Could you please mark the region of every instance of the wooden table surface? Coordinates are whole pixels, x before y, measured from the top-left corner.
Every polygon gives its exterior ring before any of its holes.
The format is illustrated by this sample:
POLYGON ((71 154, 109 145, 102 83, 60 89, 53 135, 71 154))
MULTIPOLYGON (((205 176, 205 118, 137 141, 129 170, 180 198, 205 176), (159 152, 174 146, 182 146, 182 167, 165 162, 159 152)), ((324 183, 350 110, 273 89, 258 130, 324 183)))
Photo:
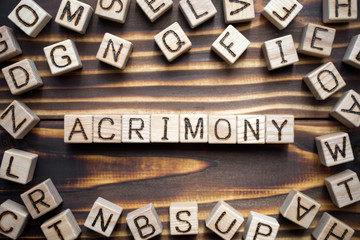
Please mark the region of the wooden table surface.
MULTIPOLYGON (((351 89, 360 90, 360 71, 340 62, 352 36, 360 33, 360 21, 344 24, 326 25, 338 29, 331 57, 323 59, 299 55, 300 61, 293 66, 270 72, 266 68, 260 45, 265 41, 291 33, 298 45, 302 29, 308 23, 321 23, 322 9, 320 0, 300 0, 304 8, 291 24, 284 30, 280 31, 259 14, 268 1, 256 0, 256 17, 252 23, 234 24, 251 42, 250 47, 233 66, 229 66, 209 49, 211 44, 225 28, 222 1, 213 0, 218 12, 215 18, 194 29, 190 29, 175 0, 173 9, 152 24, 133 0, 124 25, 101 19, 94 15, 84 36, 61 27, 54 22, 60 0, 36 0, 40 5, 52 15, 53 19, 36 38, 28 37, 6 18, 19 1, 3 1, 0 10, 0 24, 13 28, 23 50, 23 55, 0 64, 1 68, 25 58, 34 60, 44 82, 44 87, 19 96, 12 96, 4 80, 0 81, 0 109, 4 109, 14 98, 23 101, 41 118, 41 122, 23 140, 14 140, 4 130, 0 130, 0 152, 13 147, 39 154, 39 159, 33 180, 26 187, 0 179, 0 202, 11 199, 21 203, 20 194, 48 178, 52 179, 64 200, 60 207, 37 220, 31 220, 23 235, 24 239, 44 239, 40 226, 45 220, 68 208, 72 210, 82 229, 81 239, 102 239, 100 235, 82 226, 94 201, 100 196, 118 204, 125 209, 111 239, 133 239, 125 223, 127 212, 153 202, 165 227, 160 239, 220 239, 204 226, 204 220, 218 200, 225 200, 247 217, 251 210, 276 217, 281 225, 277 239, 311 239, 311 233, 323 212, 328 212, 348 224, 357 231, 352 239, 360 239, 360 202, 341 209, 333 205, 324 183, 324 178, 348 168, 360 174, 360 128, 349 130, 329 116, 329 111, 345 90, 351 89), (72 145, 63 143, 63 115, 73 113, 90 114, 163 113, 205 113, 230 114, 261 113, 292 114, 296 116, 295 143, 288 145, 228 145, 188 144, 114 144, 72 145), (314 137, 339 131, 349 132, 356 161, 328 169, 320 164, 314 141, 314 137), (279 215, 280 206, 291 188, 302 191, 321 203, 321 210, 309 230, 304 230, 279 215), (302 80, 304 75, 323 63, 333 61, 348 85, 326 101, 316 101, 302 80), (69 38, 75 41, 84 65, 83 69, 58 77, 51 76, 42 48, 69 38), (199 202, 200 234, 194 237, 174 237, 169 235, 169 223, 168 208, 171 202, 195 201, 199 202), (193 49, 173 62, 168 63, 153 40, 154 35, 175 21, 179 21, 193 43, 193 49), (98 61, 95 56, 103 36, 107 31, 133 42, 134 50, 126 69, 121 71, 98 61)), ((97 0, 87 0, 88 4, 95 8, 97 0)), ((240 240, 244 226, 234 238, 240 240)))

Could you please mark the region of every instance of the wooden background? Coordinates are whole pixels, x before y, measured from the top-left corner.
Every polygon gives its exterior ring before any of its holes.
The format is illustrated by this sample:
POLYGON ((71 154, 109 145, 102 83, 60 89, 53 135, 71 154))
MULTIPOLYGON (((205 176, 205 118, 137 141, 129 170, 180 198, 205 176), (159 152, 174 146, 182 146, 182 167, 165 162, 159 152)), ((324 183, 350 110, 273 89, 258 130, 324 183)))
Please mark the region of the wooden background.
MULTIPOLYGON (((24 239, 39 239, 44 238, 39 226, 47 219, 67 208, 72 209, 80 225, 83 225, 94 201, 100 196, 121 205, 125 209, 111 239, 133 239, 125 223, 125 217, 128 212, 151 202, 155 204, 164 226, 164 233, 156 239, 220 239, 204 226, 204 220, 219 199, 226 200, 246 217, 251 210, 276 217, 281 225, 277 239, 311 239, 310 235, 319 220, 320 213, 309 230, 304 230, 279 215, 279 209, 291 187, 301 190, 321 203, 321 212, 329 212, 357 230, 353 239, 360 239, 360 202, 341 209, 332 204, 324 183, 324 178, 348 168, 360 174, 360 129, 349 130, 330 117, 328 113, 341 95, 337 94, 324 101, 316 101, 302 80, 304 75, 323 63, 333 61, 348 84, 341 92, 351 89, 360 90, 359 70, 340 63, 352 35, 360 33, 360 23, 326 25, 338 29, 331 58, 321 59, 299 55, 301 61, 293 66, 270 72, 266 69, 263 55, 260 48, 264 41, 292 33, 297 45, 302 29, 308 23, 321 23, 322 9, 320 0, 300 0, 304 8, 291 24, 283 31, 277 30, 272 24, 259 14, 268 1, 256 0, 256 17, 252 23, 234 24, 252 43, 236 64, 230 67, 209 49, 211 44, 225 28, 222 1, 213 0, 218 12, 215 18, 195 29, 190 29, 175 0, 173 8, 154 23, 150 22, 134 1, 132 1, 126 23, 122 25, 101 19, 94 15, 84 36, 61 27, 52 20, 35 39, 28 37, 6 18, 19 1, 3 1, 0 10, 0 24, 13 28, 23 50, 23 55, 1 64, 1 68, 25 58, 34 60, 44 81, 43 87, 20 96, 12 96, 4 80, 0 81, 0 106, 2 110, 15 99, 23 101, 40 116, 41 122, 22 140, 14 140, 5 131, 0 130, 0 154, 13 147, 39 154, 39 160, 33 181, 24 186, 0 179, 0 203, 10 198, 21 203, 19 195, 23 192, 48 178, 52 179, 65 201, 59 208, 35 221, 31 220, 23 235, 24 239), (63 143, 63 115, 72 113, 93 114, 158 113, 178 113, 190 112, 228 114, 261 113, 279 113, 294 114, 296 118, 295 144, 277 146, 267 145, 233 145, 229 146, 201 144, 149 144, 71 145, 63 143), (356 158, 354 162, 330 168, 320 165, 314 142, 314 137, 338 131, 348 131, 356 158), (83 69, 58 77, 51 76, 42 48, 69 38, 75 41, 84 65, 83 69), (170 203, 177 201, 195 201, 199 202, 200 234, 193 237, 174 237, 169 235, 169 224, 168 209, 170 203), (103 36, 107 31, 133 42, 135 47, 126 70, 121 71, 95 60, 95 56, 103 36), (175 21, 179 21, 193 43, 192 50, 171 63, 167 62, 153 40, 153 36, 175 21)), ((39 4, 55 18, 60 0, 36 0, 39 4)), ((81 239, 102 239, 100 235, 82 227, 81 239)), ((243 226, 233 239, 240 239, 243 231, 243 226)), ((87 0, 88 4, 95 8, 97 0, 87 0)))

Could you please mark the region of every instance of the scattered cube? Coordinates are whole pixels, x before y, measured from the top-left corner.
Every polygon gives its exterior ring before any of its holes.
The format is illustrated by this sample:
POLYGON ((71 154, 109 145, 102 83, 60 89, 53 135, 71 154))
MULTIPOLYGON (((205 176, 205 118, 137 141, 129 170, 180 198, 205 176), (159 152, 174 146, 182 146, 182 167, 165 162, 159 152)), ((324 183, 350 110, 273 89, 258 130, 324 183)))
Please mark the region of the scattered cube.
POLYGON ((123 115, 122 118, 122 142, 125 143, 150 143, 150 115, 123 115))
POLYGON ((227 24, 236 23, 246 22, 250 21, 255 18, 255 14, 254 1, 252 0, 243 0, 239 1, 235 0, 223 0, 224 10, 225 21, 227 24))
POLYGON ((349 136, 346 132, 342 132, 335 133, 321 136, 315 138, 317 148, 321 164, 322 164, 328 167, 342 164, 348 162, 353 161, 354 157, 349 136))
POLYGON ((32 60, 28 59, 23 60, 2 69, 3 74, 11 92, 14 95, 18 95, 39 87, 43 85, 43 83, 35 64, 32 60))
POLYGON ((76 47, 74 42, 69 39, 64 41, 63 41, 44 48, 44 52, 47 59, 48 64, 50 68, 51 72, 54 76, 58 76, 78 69, 82 68, 82 63, 80 59, 79 54, 76 47))
POLYGON ((25 137, 40 120, 38 116, 34 113, 23 103, 19 101, 15 100, 1 113, 0 124, 13 138, 17 139, 21 139, 25 137))
POLYGON ((62 0, 56 17, 55 22, 64 27, 79 33, 84 35, 88 26, 93 13, 93 8, 89 5, 79 1, 75 0, 62 0))
POLYGON ((238 115, 237 118, 237 143, 240 144, 265 144, 265 119, 266 121, 265 115, 238 115))
POLYGON ((154 143, 178 143, 179 141, 179 115, 163 114, 153 114, 155 115, 151 115, 151 142, 154 143))
POLYGON ((101 61, 118 68, 123 70, 126 66, 131 53, 133 49, 133 44, 130 42, 114 35, 107 33, 106 32, 102 41, 99 49, 97 53, 96 58, 101 61))
POLYGON ((64 118, 64 142, 67 143, 92 143, 93 137, 93 116, 91 115, 65 115, 64 118))
POLYGON ((121 115, 96 115, 94 116, 93 117, 93 142, 96 143, 121 143, 121 129, 122 125, 121 120, 121 115))
POLYGON ((171 235, 193 235, 198 234, 199 229, 198 214, 198 204, 195 202, 181 202, 176 203, 171 203, 169 208, 170 216, 170 231, 171 235))
POLYGON ((357 20, 357 16, 358 12, 357 0, 349 0, 345 1, 333 0, 323 0, 323 22, 326 23, 340 23, 349 22, 357 20))
POLYGON ((22 205, 9 199, 0 205, 0 223, 1 229, 0 234, 4 234, 3 235, 12 239, 16 239, 20 237, 20 236, 23 232, 25 228, 29 218, 29 214, 25 207, 22 205))
POLYGON ((194 28, 212 18, 216 15, 217 11, 211 0, 180 0, 179 4, 180 8, 191 28, 194 28))
POLYGON ((95 202, 85 222, 84 226, 107 237, 110 237, 119 219, 123 209, 119 206, 111 202, 99 197, 95 202))
POLYGON ((192 45, 191 41, 189 39, 181 27, 177 22, 175 22, 154 37, 155 41, 169 62, 171 62, 178 57, 191 49, 192 45))
POLYGON ((47 24, 51 20, 52 16, 48 13, 35 2, 31 0, 21 0, 20 2, 9 15, 8 18, 23 31, 30 37, 37 37, 40 32, 47 24))
POLYGON ((0 27, 0 62, 10 59, 23 53, 18 42, 16 39, 12 29, 4 25, 0 27))
POLYGON ((123 23, 121 24, 125 23, 125 22, 128 12, 130 6, 131 0, 121 0, 123 1, 109 0, 106 1, 102 0, 98 0, 95 12, 95 14, 102 18, 116 22, 123 23))
POLYGON ((312 233, 313 237, 317 240, 329 239, 350 240, 353 235, 355 231, 350 227, 348 225, 325 212, 320 219, 318 224, 312 233))
POLYGON ((343 88, 346 84, 342 77, 332 62, 329 62, 322 65, 309 73, 305 77, 304 75, 304 80, 310 90, 314 96, 318 100, 324 100, 326 99, 343 88))
POLYGON ((342 172, 331 176, 325 179, 325 183, 329 192, 332 201, 337 207, 341 208, 347 206, 356 202, 360 201, 360 184, 359 179, 356 173, 350 170, 346 170, 342 172))
POLYGON ((353 90, 348 90, 350 91, 345 92, 341 98, 338 101, 330 113, 332 116, 349 128, 353 128, 358 127, 360 126, 360 95, 356 92, 353 90))
POLYGON ((81 230, 71 210, 69 209, 68 209, 64 211, 48 220, 41 225, 41 229, 48 240, 56 239, 67 240, 73 240, 77 239, 81 232, 81 230))
POLYGON ((237 134, 236 133, 237 129, 236 128, 237 124, 235 115, 209 115, 209 143, 212 144, 236 144, 236 138, 237 134))
POLYGON ((294 116, 292 115, 266 115, 266 143, 275 144, 294 143, 294 116))
POLYGON ((251 211, 250 211, 243 235, 243 239, 246 240, 260 239, 275 240, 280 226, 276 219, 262 214, 251 211))
POLYGON ((183 114, 181 115, 180 116, 180 143, 207 143, 208 141, 208 116, 205 114, 183 114))
POLYGON ((295 63, 299 61, 296 49, 294 43, 292 35, 288 35, 286 36, 267 41, 262 45, 262 47, 267 65, 268 70, 272 70, 284 67, 295 63))
POLYGON ((36 166, 38 155, 36 154, 15 149, 10 149, 5 151, 3 157, 0 169, 0 178, 19 183, 24 185, 30 182, 33 178, 34 173, 36 166))
POLYGON ((262 12, 263 15, 274 25, 280 30, 284 29, 289 25, 302 9, 303 7, 298 1, 294 0, 270 0, 270 1, 265 7, 262 12))
POLYGON ((173 1, 171 0, 159 0, 155 1, 143 0, 136 0, 137 3, 143 11, 147 16, 151 22, 154 22, 156 20, 166 12, 173 6, 173 1))
POLYGON ((357 36, 352 37, 351 41, 349 45, 343 58, 343 62, 352 66, 356 68, 360 69, 360 34, 356 35, 357 36))

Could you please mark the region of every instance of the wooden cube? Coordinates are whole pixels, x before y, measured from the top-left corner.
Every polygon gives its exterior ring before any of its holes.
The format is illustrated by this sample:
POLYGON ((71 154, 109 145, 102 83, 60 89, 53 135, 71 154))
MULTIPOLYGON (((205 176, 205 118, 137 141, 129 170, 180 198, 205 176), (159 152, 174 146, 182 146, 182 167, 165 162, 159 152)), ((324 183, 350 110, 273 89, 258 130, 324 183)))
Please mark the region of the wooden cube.
POLYGON ((101 44, 96 56, 97 59, 108 64, 118 68, 123 70, 126 66, 131 53, 133 49, 133 44, 130 42, 114 35, 107 33, 105 33, 104 37, 101 44))
POLYGON ((317 226, 312 233, 313 237, 317 240, 329 239, 350 240, 353 235, 355 231, 350 227, 348 225, 325 212, 322 216, 317 226))
POLYGON ((225 21, 227 24, 244 22, 248 22, 254 19, 255 18, 255 14, 254 1, 252 0, 243 0, 239 1, 235 0, 223 0, 225 21))
POLYGON ((19 183, 24 185, 30 182, 33 178, 34 173, 36 166, 38 155, 32 153, 19 150, 14 148, 5 151, 3 157, 0 169, 0 178, 19 183))
POLYGON ((208 141, 208 116, 205 114, 184 114, 180 115, 180 142, 183 143, 207 143, 208 141))
POLYGON ((354 90, 350 90, 346 92, 345 92, 341 98, 338 101, 330 113, 331 115, 346 126, 350 128, 360 127, 360 95, 356 92, 354 90))
POLYGON ((49 66, 52 74, 56 76, 60 75, 82 68, 82 63, 80 59, 79 54, 76 47, 74 42, 69 39, 64 41, 63 41, 44 48, 44 52, 49 66))
POLYGON ((321 164, 322 164, 328 167, 337 165, 352 161, 354 160, 354 157, 349 136, 346 132, 342 132, 335 133, 321 136, 315 138, 317 148, 321 164))
POLYGON ((122 118, 122 142, 125 143, 150 143, 150 115, 123 115, 122 118))
POLYGON ((165 114, 155 114, 151 115, 151 142, 154 143, 178 143, 179 141, 179 115, 165 114))
POLYGON ((159 33, 154 37, 155 41, 162 52, 169 62, 171 62, 178 57, 191 49, 192 45, 191 41, 189 39, 186 34, 181 27, 177 22, 176 22, 171 25, 159 33))
POLYGON ((326 99, 343 88, 346 84, 342 77, 332 62, 329 62, 322 65, 304 76, 304 80, 310 90, 314 96, 318 100, 324 100, 326 99))
POLYGON ((350 170, 346 170, 342 172, 331 176, 326 178, 325 182, 333 203, 340 208, 347 206, 356 202, 360 201, 360 184, 359 179, 356 173, 350 170))
POLYGON ((356 35, 357 36, 352 37, 351 41, 349 45, 343 58, 343 62, 352 66, 358 69, 360 69, 360 34, 356 35))
POLYGON ((81 232, 81 230, 71 210, 69 209, 68 209, 64 211, 48 220, 41 225, 41 229, 48 240, 56 239, 67 240, 73 240, 77 239, 81 232))
POLYGON ((39 87, 43 85, 43 83, 34 62, 28 58, 23 60, 2 69, 3 74, 11 92, 14 95, 18 95, 39 87))
POLYGON ((198 213, 198 206, 197 202, 180 202, 176 203, 171 203, 169 208, 170 216, 170 231, 171 235, 191 235, 198 234, 199 230, 198 213))
POLYGON ((211 0, 180 0, 179 4, 180 8, 191 28, 194 28, 212 18, 216 15, 217 11, 211 0))
POLYGON ((96 143, 120 143, 121 141, 121 125, 122 127, 121 119, 121 115, 97 115, 93 116, 93 142, 96 143))
POLYGON ((275 240, 280 225, 279 224, 275 218, 251 211, 250 211, 243 235, 243 239, 246 240, 260 239, 275 240))
POLYGON ((298 52, 308 55, 318 57, 328 57, 331 55, 333 43, 335 38, 336 30, 335 28, 331 28, 320 25, 310 23, 305 26, 303 30, 302 35, 298 49, 298 52))
POLYGON ((226 240, 230 240, 236 233, 244 221, 242 214, 225 202, 220 200, 213 209, 210 214, 206 219, 206 227, 210 229, 222 238, 226 240))
POLYGON ((20 196, 25 205, 33 219, 36 219, 51 211, 59 206, 63 201, 59 193, 56 188, 51 179, 47 179, 47 180, 41 183, 22 194, 20 196))
POLYGON ((10 59, 23 53, 18 42, 16 39, 12 29, 4 25, 0 27, 0 62, 10 59))
POLYGON ((84 226, 107 237, 110 237, 119 219, 123 209, 119 206, 109 201, 99 197, 95 202, 85 222, 84 226))
POLYGON ((284 29, 289 25, 302 9, 303 7, 298 1, 294 0, 270 0, 270 1, 265 7, 262 11, 262 14, 274 25, 280 30, 284 29))
POLYGON ((64 142, 67 143, 92 143, 93 139, 93 116, 91 115, 65 115, 64 118, 64 142))
POLYGON ((137 3, 143 11, 147 16, 151 22, 154 22, 156 20, 171 8, 172 8, 173 4, 173 1, 171 0, 154 0, 156 1, 150 0, 136 0, 137 3))
POLYGON ((1 229, 0 234, 4 234, 3 235, 12 239, 17 239, 23 232, 29 219, 29 214, 25 207, 22 205, 9 199, 0 205, 0 223, 1 229))
POLYGON ((265 115, 238 115, 237 118, 237 143, 240 144, 265 144, 265 115))
POLYGON ((229 25, 225 30, 213 43, 211 48, 215 52, 225 61, 229 64, 234 64, 243 53, 248 47, 250 45, 250 41, 245 37, 235 28, 231 25, 229 25))
POLYGON ((266 115, 266 143, 275 144, 283 144, 294 143, 294 116, 292 115, 266 115))
POLYGON ((284 67, 295 63, 299 61, 296 49, 294 43, 292 35, 288 35, 286 36, 267 41, 262 45, 262 49, 264 54, 267 65, 268 70, 272 70, 284 67))
POLYGON ((282 216, 297 224, 306 229, 308 229, 313 221, 320 208, 320 204, 313 199, 302 193, 294 189, 293 188, 287 196, 280 209, 282 216))
POLYGON ((95 12, 95 14, 102 18, 116 22, 123 23, 121 24, 125 23, 125 22, 128 12, 130 6, 131 0, 123 0, 119 1, 113 0, 98 0, 95 12))
POLYGON ((62 0, 56 17, 55 22, 64 27, 79 33, 84 35, 88 26, 94 10, 91 6, 82 2, 75 0, 62 0))
POLYGON ((323 0, 323 22, 326 23, 338 23, 349 22, 357 20, 358 14, 357 16, 358 12, 357 0, 323 0))
POLYGON ((31 37, 37 37, 40 32, 47 24, 51 20, 52 16, 48 13, 35 2, 31 0, 21 0, 20 2, 9 15, 8 18, 26 34, 31 37))
POLYGON ((139 209, 138 209, 131 212, 127 215, 126 219, 129 229, 130 229, 135 240, 149 239, 161 234, 163 229, 162 223, 161 223, 157 213, 152 203, 139 209))
POLYGON ((236 144, 237 136, 237 127, 236 116, 234 115, 209 115, 209 143, 212 144, 236 144))
POLYGON ((25 137, 40 120, 38 116, 34 113, 23 103, 19 101, 15 100, 1 113, 0 124, 13 138, 17 139, 21 139, 25 137))

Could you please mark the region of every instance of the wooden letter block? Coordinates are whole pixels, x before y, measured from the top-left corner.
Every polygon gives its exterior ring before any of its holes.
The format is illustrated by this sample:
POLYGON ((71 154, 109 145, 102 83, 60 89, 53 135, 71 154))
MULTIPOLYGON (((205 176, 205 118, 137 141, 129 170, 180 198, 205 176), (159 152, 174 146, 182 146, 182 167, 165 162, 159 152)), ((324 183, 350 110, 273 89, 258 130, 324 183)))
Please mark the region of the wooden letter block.
POLYGON ((56 17, 55 22, 64 27, 77 32, 84 35, 88 26, 93 13, 93 8, 89 5, 79 1, 75 0, 62 0, 56 17))
POLYGON ((98 0, 95 12, 95 14, 102 18, 116 22, 122 23, 126 23, 125 22, 128 12, 130 6, 131 0, 120 0, 122 1, 116 0, 98 0))
POLYGON ((355 36, 351 39, 351 41, 343 58, 343 62, 352 66, 356 68, 360 69, 360 34, 355 36))
POLYGON ((289 25, 302 9, 303 7, 298 1, 294 0, 270 0, 270 1, 265 7, 262 12, 263 15, 274 25, 280 30, 284 29, 289 25))
POLYGON ((93 137, 93 116, 91 115, 65 115, 64 118, 64 142, 67 143, 92 143, 93 137))
POLYGON ((26 184, 30 182, 33 178, 34 173, 36 166, 38 155, 36 154, 15 149, 10 149, 5 151, 3 157, 0 169, 0 177, 4 179, 22 184, 26 184))
POLYGON ((207 143, 208 141, 208 116, 205 114, 184 114, 180 115, 180 142, 183 143, 207 143))
POLYGON ((173 1, 171 0, 136 0, 137 3, 143 11, 147 16, 151 22, 154 22, 156 20, 166 12, 173 6, 173 1))
POLYGON ((317 226, 312 233, 313 237, 317 240, 332 239, 346 240, 350 240, 353 235, 355 231, 350 227, 348 225, 325 212, 322 216, 317 226))
POLYGON ((252 0, 223 0, 224 10, 225 22, 228 24, 235 23, 246 22, 250 21, 255 18, 255 14, 254 1, 252 0))
POLYGON ((281 144, 294 143, 294 116, 292 115, 266 115, 266 143, 275 144, 281 144))
POLYGON ((237 118, 237 143, 240 144, 265 144, 265 115, 238 115, 237 118))
POLYGON ((306 26, 305 26, 303 30, 301 40, 298 49, 299 52, 308 55, 318 57, 328 57, 331 55, 333 42, 334 42, 336 31, 336 29, 323 26, 310 23, 306 26))
POLYGON ((275 218, 251 211, 250 211, 243 235, 243 239, 246 240, 258 240, 262 239, 271 240, 275 240, 280 225, 279 224, 275 218))
POLYGON ((21 193, 21 198, 33 219, 36 219, 51 211, 59 206, 63 201, 61 197, 51 179, 47 179, 47 180, 43 182, 22 194, 21 193))
POLYGON ((299 225, 307 229, 309 228, 320 208, 320 204, 313 199, 302 193, 292 189, 287 196, 280 209, 282 216, 299 225))
POLYGON ((79 56, 77 49, 74 42, 69 39, 64 41, 63 41, 44 48, 44 52, 49 66, 52 74, 56 76, 60 75, 82 68, 82 63, 79 56))
POLYGON ((4 25, 0 27, 0 62, 10 59, 23 53, 18 42, 16 39, 12 29, 4 25))
POLYGON ((357 4, 358 4, 357 0, 323 0, 323 22, 326 23, 339 23, 348 22, 352 21, 357 20, 358 8, 357 4))
POLYGON ((216 15, 217 11, 211 0, 180 0, 179 4, 180 8, 191 28, 194 28, 212 18, 216 15))
POLYGON ((178 143, 179 141, 179 115, 156 114, 151 115, 151 142, 154 143, 178 143))
POLYGON ((295 63, 299 61, 296 49, 294 43, 292 35, 288 35, 286 36, 267 41, 262 45, 262 47, 267 65, 268 70, 272 70, 284 67, 295 63))
POLYGON ((354 160, 354 157, 348 133, 342 132, 335 133, 321 136, 315 138, 317 148, 321 164, 322 164, 328 167, 337 165, 352 161, 354 160))
POLYGON ((221 58, 229 64, 234 64, 237 60, 243 53, 248 47, 250 45, 250 41, 245 37, 235 28, 231 25, 229 25, 221 35, 213 42, 212 46, 212 50, 218 54, 221 58))
POLYGON ((331 115, 346 126, 350 128, 360 127, 360 95, 356 92, 354 90, 350 90, 344 93, 344 94, 338 101, 330 113, 331 115))
POLYGON ((120 143, 121 141, 121 115, 96 115, 94 116, 93 117, 93 142, 96 143, 120 143))
POLYGON ((310 90, 314 96, 318 100, 324 100, 326 99, 343 88, 346 84, 342 77, 332 62, 327 63, 322 65, 311 72, 304 76, 304 80, 310 90))
POLYGON ((69 209, 68 209, 64 211, 48 220, 41 225, 41 228, 46 238, 46 239, 50 240, 54 239, 69 240, 73 240, 77 239, 81 232, 81 230, 71 210, 69 209))
POLYGON ((104 37, 101 44, 96 56, 97 59, 108 64, 118 68, 120 69, 124 69, 125 68, 131 53, 133 49, 133 45, 132 43, 114 35, 107 33, 105 33, 104 37))
POLYGON ((40 32, 52 18, 50 14, 48 13, 35 2, 31 0, 21 0, 20 2, 9 15, 8 18, 23 31, 30 37, 36 37, 40 32))
POLYGON ((236 125, 237 127, 236 117, 235 115, 209 115, 209 143, 212 144, 236 144, 237 137, 236 130, 237 132, 236 125))
POLYGON ((169 208, 170 214, 170 231, 171 235, 191 235, 198 234, 199 223, 198 222, 198 204, 195 202, 185 202, 181 203, 171 203, 169 208))
POLYGON ((210 229, 223 239, 228 240, 232 239, 232 238, 240 227, 244 221, 242 214, 240 213, 224 201, 220 200, 213 209, 209 215, 206 220, 206 227, 210 229))
POLYGON ((340 208, 347 206, 356 202, 360 201, 360 184, 359 179, 356 173, 350 170, 346 170, 342 172, 331 176, 325 179, 325 182, 333 203, 340 208))
POLYGON ((25 137, 40 120, 38 116, 34 113, 23 103, 19 101, 15 100, 1 113, 0 124, 13 138, 17 139, 21 139, 25 137))
POLYGON ((123 209, 119 206, 111 202, 99 197, 95 202, 85 222, 84 226, 107 237, 110 237, 119 219, 123 209))
POLYGON ((170 62, 177 58, 181 55, 190 50, 192 46, 191 42, 181 27, 177 22, 175 22, 167 28, 165 29, 154 37, 155 41, 169 62, 170 62))
POLYGON ((150 115, 123 115, 122 118, 122 142, 125 143, 150 143, 150 115))
POLYGON ((18 95, 39 87, 43 85, 43 82, 33 61, 29 59, 25 59, 2 69, 3 74, 11 92, 14 95, 18 95))
POLYGON ((4 234, 3 235, 12 239, 17 239, 23 232, 27 223, 29 218, 29 214, 25 207, 22 205, 9 199, 0 205, 0 234, 4 234))
POLYGON ((161 234, 163 229, 162 223, 161 223, 157 213, 153 205, 154 204, 149 204, 149 205, 131 212, 127 215, 126 219, 129 229, 130 229, 135 240, 142 240, 149 239, 161 234))

